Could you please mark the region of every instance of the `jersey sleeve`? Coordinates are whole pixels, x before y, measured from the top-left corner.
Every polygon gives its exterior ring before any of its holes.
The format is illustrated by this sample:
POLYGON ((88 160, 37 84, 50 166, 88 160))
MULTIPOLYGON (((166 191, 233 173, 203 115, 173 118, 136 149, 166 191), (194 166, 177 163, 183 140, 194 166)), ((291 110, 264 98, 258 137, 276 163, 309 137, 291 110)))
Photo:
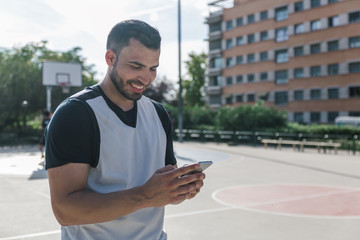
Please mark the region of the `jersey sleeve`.
POLYGON ((160 119, 166 134, 167 138, 166 152, 165 159, 165 165, 174 165, 178 162, 177 161, 174 154, 173 145, 173 131, 172 122, 168 113, 164 107, 159 103, 152 100, 153 103, 156 109, 158 115, 160 119))
POLYGON ((83 163, 88 164, 92 167, 96 167, 98 162, 99 152, 99 146, 100 138, 99 131, 95 116, 90 107, 83 101, 76 99, 68 99, 61 104, 55 112, 46 130, 46 169, 57 167, 70 163, 83 163))

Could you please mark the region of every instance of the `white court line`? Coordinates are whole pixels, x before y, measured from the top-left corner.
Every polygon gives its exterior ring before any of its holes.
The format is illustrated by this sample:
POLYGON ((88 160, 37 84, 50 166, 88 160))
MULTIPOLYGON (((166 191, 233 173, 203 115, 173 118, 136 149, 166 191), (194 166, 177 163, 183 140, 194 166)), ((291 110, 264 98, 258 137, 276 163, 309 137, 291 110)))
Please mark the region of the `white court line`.
MULTIPOLYGON (((186 213, 174 214, 166 215, 165 218, 175 218, 180 217, 197 215, 202 214, 217 212, 231 210, 235 208, 228 207, 224 207, 226 208, 206 209, 208 210, 195 211, 186 213)), ((0 240, 12 240, 28 238, 42 236, 51 235, 61 233, 60 229, 56 231, 53 231, 38 233, 24 235, 9 237, 4 238, 0 238, 0 240)))
POLYGON ((30 234, 17 236, 10 237, 0 238, 0 240, 12 240, 28 238, 35 237, 50 235, 61 233, 60 229, 55 231, 51 231, 39 233, 30 234))
MULTIPOLYGON (((318 198, 327 196, 331 196, 356 192, 360 191, 359 189, 347 188, 349 190, 342 190, 325 193, 313 194, 297 197, 284 198, 276 200, 271 201, 267 201, 250 204, 242 205, 237 205, 228 203, 216 197, 219 192, 233 188, 240 187, 238 186, 228 187, 222 188, 217 190, 212 193, 212 198, 217 202, 221 204, 229 207, 233 209, 240 209, 245 210, 262 213, 277 215, 291 216, 304 217, 323 218, 334 219, 359 219, 360 216, 324 216, 320 215, 302 214, 289 213, 277 212, 262 210, 256 209, 252 207, 269 205, 278 203, 282 203, 296 201, 301 200, 318 198)), ((258 185, 243 185, 246 186, 267 186, 265 185, 271 186, 272 184, 260 184, 258 185)), ((273 184, 275 185, 285 185, 289 186, 290 184, 273 184)), ((308 185, 311 186, 321 186, 319 185, 308 185)))

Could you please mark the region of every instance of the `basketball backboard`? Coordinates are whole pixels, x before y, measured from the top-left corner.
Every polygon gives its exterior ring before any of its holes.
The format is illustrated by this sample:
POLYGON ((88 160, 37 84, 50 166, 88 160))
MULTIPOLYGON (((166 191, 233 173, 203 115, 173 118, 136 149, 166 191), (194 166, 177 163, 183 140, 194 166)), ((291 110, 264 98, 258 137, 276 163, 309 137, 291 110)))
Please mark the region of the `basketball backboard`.
POLYGON ((81 64, 77 63, 54 62, 43 62, 43 71, 42 69, 43 77, 43 86, 51 86, 72 87, 78 87, 82 86, 81 68, 81 64))

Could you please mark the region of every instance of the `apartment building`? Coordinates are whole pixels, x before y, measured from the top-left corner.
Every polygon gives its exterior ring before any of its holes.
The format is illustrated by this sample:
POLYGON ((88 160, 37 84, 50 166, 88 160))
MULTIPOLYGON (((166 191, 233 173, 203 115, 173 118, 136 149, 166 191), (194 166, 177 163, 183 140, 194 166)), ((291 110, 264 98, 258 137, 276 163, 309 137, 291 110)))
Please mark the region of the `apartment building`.
MULTIPOLYGON (((253 104, 257 101, 264 100, 264 106, 287 110, 289 121, 305 123, 333 123, 336 116, 360 116, 360 0, 234 0, 233 7, 221 9, 210 13, 206 20, 209 27, 209 63, 207 71, 207 99, 210 106, 216 108, 226 105, 235 106, 246 104, 253 104)), ((221 0, 215 2, 221 6, 221 0)))

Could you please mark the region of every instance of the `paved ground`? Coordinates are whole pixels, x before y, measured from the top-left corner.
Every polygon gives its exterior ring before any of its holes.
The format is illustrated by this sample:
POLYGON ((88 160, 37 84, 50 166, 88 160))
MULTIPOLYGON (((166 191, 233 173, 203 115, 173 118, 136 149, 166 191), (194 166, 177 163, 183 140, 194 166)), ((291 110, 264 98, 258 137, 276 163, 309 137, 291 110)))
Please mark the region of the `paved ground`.
MULTIPOLYGON (((228 146, 224 144, 175 143, 175 149, 179 162, 179 166, 186 163, 204 160, 213 160, 215 164, 206 170, 206 184, 197 198, 176 206, 167 206, 166 211, 165 227, 171 240, 213 239, 300 240, 358 240, 360 236, 360 156, 355 156, 344 152, 325 154, 310 150, 300 153, 284 148, 280 151, 270 148, 238 146, 228 146)), ((35 145, 21 148, 0 148, 0 240, 21 239, 31 240, 60 239, 59 226, 52 214, 49 198, 49 192, 46 173, 38 164, 41 158, 35 145)))

